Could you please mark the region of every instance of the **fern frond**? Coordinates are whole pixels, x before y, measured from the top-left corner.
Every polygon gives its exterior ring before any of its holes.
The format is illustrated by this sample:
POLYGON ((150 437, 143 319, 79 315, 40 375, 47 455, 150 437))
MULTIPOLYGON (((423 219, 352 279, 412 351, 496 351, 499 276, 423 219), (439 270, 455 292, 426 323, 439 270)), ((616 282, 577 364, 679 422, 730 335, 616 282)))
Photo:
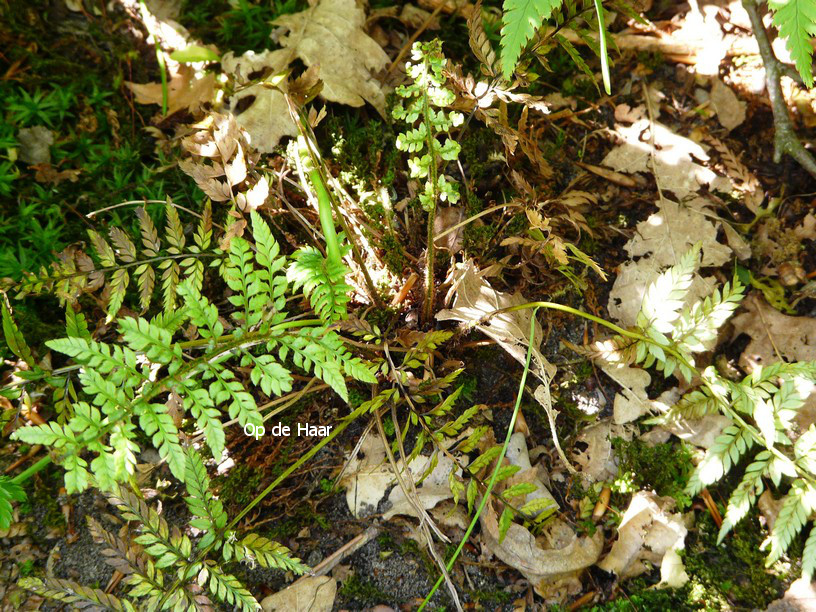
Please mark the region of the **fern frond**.
POLYGON ((203 587, 205 582, 209 582, 209 591, 220 600, 233 605, 245 612, 254 612, 261 609, 260 604, 235 576, 224 573, 214 564, 208 563, 198 576, 203 587))
POLYGON ((740 456, 753 446, 754 441, 749 431, 742 429, 735 425, 730 425, 724 429, 722 434, 716 438, 714 445, 707 451, 705 456, 692 475, 686 487, 686 491, 690 496, 695 496, 704 488, 722 478, 739 460, 740 456))
POLYGON ((8 476, 0 476, 0 531, 8 529, 12 523, 13 517, 12 501, 21 502, 25 501, 26 497, 25 493, 20 485, 14 482, 8 476))
POLYGON ((221 502, 210 491, 210 481, 203 462, 198 454, 193 449, 188 449, 186 466, 185 483, 189 495, 185 500, 191 515, 198 517, 189 522, 191 526, 203 531, 205 536, 198 542, 199 549, 207 547, 220 539, 222 530, 226 527, 228 518, 221 502))
POLYGON ((166 407, 162 404, 148 403, 139 403, 134 410, 139 417, 140 428, 152 439, 153 444, 157 449, 161 458, 165 460, 174 476, 180 481, 184 482, 185 474, 185 457, 184 452, 179 442, 179 433, 166 407))
POLYGON ((501 54, 500 61, 503 74, 505 78, 510 79, 523 50, 541 26, 544 20, 548 19, 554 11, 562 4, 562 0, 504 0, 503 7, 501 38, 501 54))
POLYGON ((762 451, 756 455, 753 462, 748 466, 740 483, 732 493, 729 499, 724 519, 719 531, 717 544, 721 543, 725 537, 747 514, 756 501, 757 497, 763 492, 764 488, 762 478, 767 471, 771 458, 770 451, 762 451))
POLYGON ((288 548, 278 543, 256 534, 249 534, 236 544, 236 560, 246 560, 250 562, 255 561, 263 568, 274 568, 292 572, 299 575, 308 573, 311 569, 299 559, 293 556, 288 548))
POLYGON ((287 278, 293 285, 293 290, 297 291, 302 287, 305 295, 309 298, 311 306, 317 315, 326 323, 335 322, 348 316, 346 306, 350 299, 351 288, 345 283, 345 276, 347 269, 342 263, 333 265, 314 247, 305 247, 293 253, 293 260, 287 271, 287 278))
POLYGON ((74 605, 76 609, 80 609, 95 606, 105 610, 110 610, 118 612, 136 612, 136 608, 128 601, 122 600, 99 589, 94 589, 83 586, 73 581, 55 578, 49 578, 42 580, 38 578, 27 577, 19 580, 18 585, 22 588, 43 597, 74 605))
POLYGON ((785 39, 786 47, 789 51, 799 73, 808 88, 813 86, 812 58, 813 48, 810 41, 816 34, 816 4, 811 0, 768 0, 768 4, 773 12, 773 23, 779 30, 781 37, 785 39))
POLYGON ((651 330, 655 330, 661 334, 670 334, 674 328, 673 324, 679 318, 681 309, 692 283, 693 275, 698 263, 701 246, 700 242, 681 257, 679 263, 659 275, 657 279, 647 288, 637 320, 638 327, 647 333, 651 330))
POLYGON ((816 507, 816 490, 809 484, 802 479, 797 479, 792 484, 788 493, 784 499, 772 529, 770 538, 771 544, 771 550, 766 561, 766 566, 770 566, 780 558, 788 549, 793 539, 803 528, 810 514, 816 507))

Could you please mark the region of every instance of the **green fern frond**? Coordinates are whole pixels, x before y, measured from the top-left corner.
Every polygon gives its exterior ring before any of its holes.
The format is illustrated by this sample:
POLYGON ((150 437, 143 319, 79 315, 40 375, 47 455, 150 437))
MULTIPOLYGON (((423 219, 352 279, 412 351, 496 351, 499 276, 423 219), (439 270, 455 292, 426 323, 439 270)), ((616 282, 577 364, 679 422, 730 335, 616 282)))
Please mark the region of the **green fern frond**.
POLYGON ((276 542, 255 534, 247 534, 236 546, 236 551, 240 556, 236 555, 236 560, 256 561, 261 567, 279 569, 301 575, 309 572, 310 568, 292 555, 288 548, 276 542))
POLYGON ((768 4, 773 12, 773 23, 779 30, 781 37, 786 41, 786 47, 789 51, 799 73, 808 88, 813 86, 812 58, 813 52, 811 41, 816 34, 816 3, 811 0, 768 0, 768 4))
POLYGON ((12 502, 21 502, 25 501, 26 497, 25 493, 20 485, 16 483, 6 476, 0 476, 0 531, 8 529, 13 519, 13 513, 12 502))
POLYGON ((208 581, 210 592, 220 600, 235 606, 244 612, 254 612, 261 609, 260 604, 234 575, 223 573, 215 564, 209 563, 199 572, 199 579, 202 586, 208 581))
POLYGON ((501 54, 500 61, 503 74, 505 78, 509 79, 514 71, 523 50, 541 26, 544 20, 548 19, 556 8, 561 6, 563 0, 505 0, 503 6, 501 37, 501 54))
POLYGON ((683 255, 678 263, 659 275, 657 279, 647 288, 637 320, 638 327, 645 331, 655 330, 662 334, 667 334, 672 332, 674 328, 673 324, 680 316, 680 312, 692 283, 693 275, 698 263, 701 247, 699 243, 689 251, 683 255))
POLYGON ((722 434, 716 438, 714 445, 707 451, 705 456, 692 475, 686 488, 687 494, 694 496, 707 486, 717 481, 730 471, 731 467, 737 463, 742 455, 753 446, 754 441, 749 432, 734 425, 730 425, 724 429, 722 434))
POLYGON ((747 468, 740 483, 732 493, 729 499, 725 516, 718 535, 718 545, 725 537, 748 513, 750 509, 755 503, 757 498, 764 490, 762 478, 766 473, 771 460, 771 455, 769 451, 763 451, 758 453, 754 460, 747 468))
POLYGON ((343 319, 348 315, 346 306, 350 300, 351 289, 345 282, 346 267, 342 264, 331 265, 329 261, 314 247, 306 247, 294 252, 293 260, 287 271, 287 280, 292 283, 294 291, 302 288, 316 314, 324 321, 328 323, 343 319))
POLYGON ((809 516, 816 506, 816 490, 809 484, 802 479, 798 479, 793 482, 789 491, 784 499, 771 532, 771 549, 765 565, 770 566, 775 562, 786 552, 794 538, 803 528, 809 516))
POLYGON ((196 518, 190 521, 190 525, 204 532, 204 535, 197 545, 201 549, 206 548, 220 538, 220 534, 227 524, 228 517, 220 500, 214 497, 210 490, 210 481, 203 462, 198 454, 193 449, 188 449, 186 462, 185 483, 188 494, 185 501, 191 514, 196 518))

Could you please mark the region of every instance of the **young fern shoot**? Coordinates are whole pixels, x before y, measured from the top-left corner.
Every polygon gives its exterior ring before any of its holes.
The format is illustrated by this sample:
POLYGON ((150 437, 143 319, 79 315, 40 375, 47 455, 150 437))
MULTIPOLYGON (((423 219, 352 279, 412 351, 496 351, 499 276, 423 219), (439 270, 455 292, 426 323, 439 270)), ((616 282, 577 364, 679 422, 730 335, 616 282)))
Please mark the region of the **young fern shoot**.
POLYGON ((460 145, 448 136, 442 144, 440 137, 463 123, 464 117, 456 111, 445 112, 444 108, 454 103, 455 94, 445 87, 446 78, 443 72, 447 61, 442 54, 441 42, 437 39, 424 43, 416 42, 412 49, 412 59, 406 65, 407 75, 412 81, 397 88, 396 92, 404 101, 392 111, 393 117, 413 127, 398 135, 396 145, 399 150, 413 154, 409 159, 410 177, 424 180, 423 189, 419 194, 420 204, 427 213, 427 247, 425 281, 426 293, 423 309, 423 320, 428 323, 432 317, 435 299, 434 268, 435 251, 434 244, 434 220, 439 202, 456 203, 460 197, 458 185, 440 172, 440 162, 451 162, 457 160, 460 152, 460 145))

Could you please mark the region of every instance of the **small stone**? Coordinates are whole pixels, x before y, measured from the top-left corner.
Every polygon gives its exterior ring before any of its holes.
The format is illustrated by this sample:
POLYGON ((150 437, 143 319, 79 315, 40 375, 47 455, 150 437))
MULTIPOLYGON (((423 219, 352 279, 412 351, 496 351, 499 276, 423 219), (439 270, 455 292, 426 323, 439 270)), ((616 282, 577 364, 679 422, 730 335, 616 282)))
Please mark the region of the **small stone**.
POLYGON ((50 163, 51 158, 50 147, 55 140, 53 132, 42 126, 37 126, 30 128, 21 128, 17 136, 17 139, 20 145, 19 150, 19 159, 24 162, 31 165, 44 164, 50 163))

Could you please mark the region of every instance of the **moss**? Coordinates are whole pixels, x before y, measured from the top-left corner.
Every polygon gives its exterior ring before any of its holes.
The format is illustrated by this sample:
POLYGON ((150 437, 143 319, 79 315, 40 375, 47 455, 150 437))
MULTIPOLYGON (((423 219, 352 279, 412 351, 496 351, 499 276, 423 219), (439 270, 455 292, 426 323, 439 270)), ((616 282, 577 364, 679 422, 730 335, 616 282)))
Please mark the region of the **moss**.
POLYGON ((619 459, 619 477, 633 483, 639 488, 653 488, 659 495, 673 497, 677 502, 678 508, 682 510, 690 505, 691 499, 683 492, 693 468, 690 453, 684 446, 670 443, 649 445, 639 440, 627 441, 616 437, 612 442, 616 455, 619 459))
POLYGON ((691 577, 690 585, 700 592, 714 594, 725 600, 727 608, 751 609, 765 609, 770 602, 780 597, 787 583, 787 573, 777 568, 765 569, 765 554, 759 548, 765 536, 759 527, 757 511, 753 510, 736 528, 719 547, 716 542, 718 529, 708 514, 701 515, 694 531, 689 534, 684 557, 687 572, 691 577))
POLYGON ((680 589, 654 589, 652 583, 646 578, 640 577, 625 583, 623 588, 624 594, 614 600, 588 608, 582 609, 591 612, 638 612, 642 610, 678 610, 701 609, 695 605, 689 606, 689 587, 684 587, 680 589))
POLYGON ((470 595, 474 602, 483 604, 487 603, 492 604, 505 604, 510 602, 512 597, 510 593, 502 589, 489 590, 479 589, 477 590, 470 591, 470 595))
POLYGON ((383 260, 390 271, 400 276, 407 265, 407 261, 402 243, 393 233, 388 232, 383 235, 379 245, 383 252, 383 260))
POLYGON ((399 153, 393 144, 397 138, 392 126, 379 119, 369 120, 363 124, 357 115, 351 116, 345 115, 342 117, 334 116, 327 119, 325 130, 327 132, 325 141, 318 136, 318 142, 332 142, 332 158, 344 171, 351 172, 356 178, 368 181, 376 179, 382 185, 388 187, 393 184, 399 160, 399 153))
POLYGON ((33 514, 36 518, 36 525, 42 528, 65 527, 65 517, 59 502, 59 496, 54 493, 62 487, 62 475, 60 469, 50 469, 39 473, 38 477, 34 478, 32 488, 26 487, 27 499, 19 505, 20 515, 33 514))
POLYGON ((325 516, 312 510, 310 505, 306 504, 299 505, 289 514, 286 517, 274 522, 273 526, 268 529, 264 535, 269 538, 276 541, 295 536, 305 527, 318 527, 327 530, 331 529, 331 525, 325 516))
POLYGON ((385 601, 391 601, 393 598, 369 582, 362 579, 356 575, 352 575, 343 583, 338 592, 339 596, 346 601, 354 601, 364 605, 375 605, 380 604, 385 601))
POLYGON ((261 482, 262 472, 256 468, 243 464, 234 467, 225 475, 216 477, 213 484, 218 491, 221 499, 227 504, 241 507, 250 503, 257 493, 261 482))

